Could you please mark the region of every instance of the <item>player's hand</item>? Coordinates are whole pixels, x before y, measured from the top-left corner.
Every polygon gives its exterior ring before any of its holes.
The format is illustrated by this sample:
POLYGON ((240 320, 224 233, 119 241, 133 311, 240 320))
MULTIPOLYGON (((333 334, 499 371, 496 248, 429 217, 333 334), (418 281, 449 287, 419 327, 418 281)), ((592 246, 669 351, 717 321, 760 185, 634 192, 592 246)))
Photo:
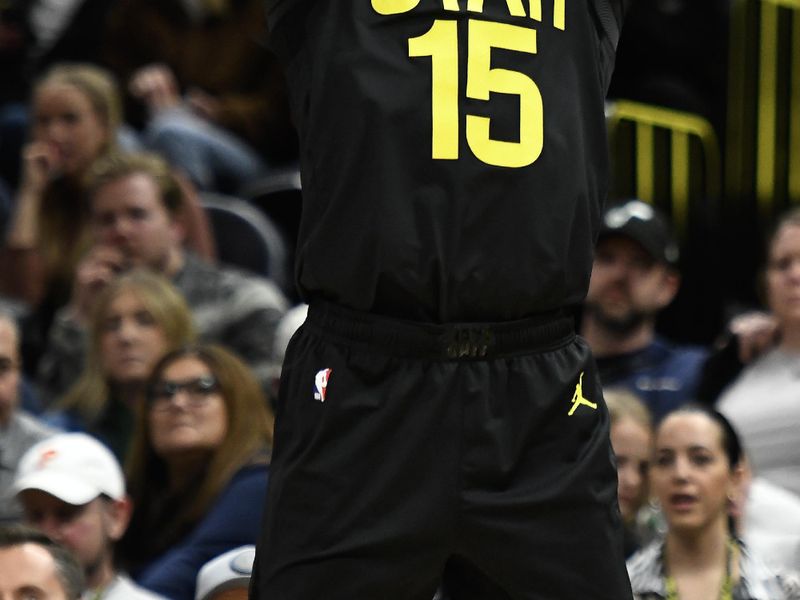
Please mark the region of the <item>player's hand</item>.
POLYGON ((181 99, 177 82, 174 73, 167 65, 159 63, 151 64, 141 68, 134 73, 129 82, 129 89, 132 94, 144 102, 152 113, 177 106, 181 103, 181 99))
POLYGON ((738 316, 733 319, 729 326, 730 331, 738 338, 739 358, 743 364, 747 364, 775 345, 779 337, 778 321, 770 314, 758 311, 751 311, 738 316))
POLYGON ((127 261, 122 251, 112 246, 104 245, 96 245, 83 258, 77 266, 70 307, 70 313, 78 322, 85 325, 87 323, 98 294, 121 273, 128 269, 127 261))
POLYGON ((21 188, 26 192, 41 195, 48 183, 60 173, 62 168, 62 162, 61 154, 56 145, 49 142, 35 141, 24 146, 22 154, 22 167, 21 188))
POLYGON ((217 121, 220 112, 221 104, 217 98, 197 88, 191 88, 187 93, 185 99, 186 103, 195 115, 213 122, 217 121))

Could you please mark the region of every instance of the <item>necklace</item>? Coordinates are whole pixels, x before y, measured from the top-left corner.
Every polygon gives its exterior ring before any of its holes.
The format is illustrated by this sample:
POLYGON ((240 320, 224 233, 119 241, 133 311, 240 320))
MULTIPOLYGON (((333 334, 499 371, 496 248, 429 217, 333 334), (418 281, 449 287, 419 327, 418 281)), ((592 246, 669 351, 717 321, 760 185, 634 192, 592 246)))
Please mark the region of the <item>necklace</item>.
POLYGON ((102 600, 107 597, 109 591, 115 588, 120 582, 120 577, 117 573, 112 580, 112 581, 101 587, 97 588, 92 591, 91 595, 85 594, 88 600, 102 600))
MULTIPOLYGON (((720 591, 719 600, 733 600, 733 588, 732 565, 736 555, 738 555, 738 545, 733 538, 729 538, 727 545, 726 571, 720 591)), ((666 600, 680 600, 675 579, 670 575, 666 574, 664 578, 666 593, 666 600)), ((662 556, 662 562, 665 563, 662 556)))

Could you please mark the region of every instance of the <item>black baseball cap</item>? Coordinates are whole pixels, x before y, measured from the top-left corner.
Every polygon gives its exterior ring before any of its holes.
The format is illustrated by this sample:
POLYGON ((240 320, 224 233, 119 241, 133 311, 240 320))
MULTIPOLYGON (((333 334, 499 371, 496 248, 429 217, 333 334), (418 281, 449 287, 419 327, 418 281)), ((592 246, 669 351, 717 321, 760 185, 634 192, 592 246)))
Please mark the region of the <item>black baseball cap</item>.
POLYGON ((638 199, 633 199, 609 208, 604 213, 598 240, 612 236, 625 236, 639 243, 655 260, 671 265, 676 265, 679 258, 679 249, 668 220, 663 214, 651 205, 638 199))

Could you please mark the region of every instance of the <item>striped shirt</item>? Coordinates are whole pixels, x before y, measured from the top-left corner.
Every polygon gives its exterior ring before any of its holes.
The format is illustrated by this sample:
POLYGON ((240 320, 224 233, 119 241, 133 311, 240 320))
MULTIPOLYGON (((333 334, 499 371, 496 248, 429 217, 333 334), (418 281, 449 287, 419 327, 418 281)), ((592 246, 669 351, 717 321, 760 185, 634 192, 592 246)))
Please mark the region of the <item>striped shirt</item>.
MULTIPOLYGON (((739 570, 740 576, 733 589, 733 600, 800 600, 800 591, 795 583, 780 577, 771 571, 759 560, 750 553, 746 547, 739 542, 740 547, 739 562, 739 570)), ((634 600, 665 600, 667 596, 663 565, 664 539, 654 542, 631 557, 627 564, 634 600)))

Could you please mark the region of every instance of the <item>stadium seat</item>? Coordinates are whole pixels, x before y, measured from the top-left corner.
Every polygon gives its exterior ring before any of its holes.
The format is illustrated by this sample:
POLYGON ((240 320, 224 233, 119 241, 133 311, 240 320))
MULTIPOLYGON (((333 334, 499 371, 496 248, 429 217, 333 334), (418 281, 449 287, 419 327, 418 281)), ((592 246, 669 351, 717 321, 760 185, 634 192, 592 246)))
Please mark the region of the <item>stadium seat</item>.
POLYGON ((201 195, 201 203, 207 212, 213 231, 219 261, 270 278, 288 295, 293 295, 287 249, 284 237, 271 220, 243 199, 204 191, 201 195))
POLYGON ((290 254, 296 242, 302 208, 302 200, 300 172, 298 168, 289 168, 274 172, 267 176, 251 182, 240 191, 239 195, 260 210, 281 230, 290 246, 290 254))

